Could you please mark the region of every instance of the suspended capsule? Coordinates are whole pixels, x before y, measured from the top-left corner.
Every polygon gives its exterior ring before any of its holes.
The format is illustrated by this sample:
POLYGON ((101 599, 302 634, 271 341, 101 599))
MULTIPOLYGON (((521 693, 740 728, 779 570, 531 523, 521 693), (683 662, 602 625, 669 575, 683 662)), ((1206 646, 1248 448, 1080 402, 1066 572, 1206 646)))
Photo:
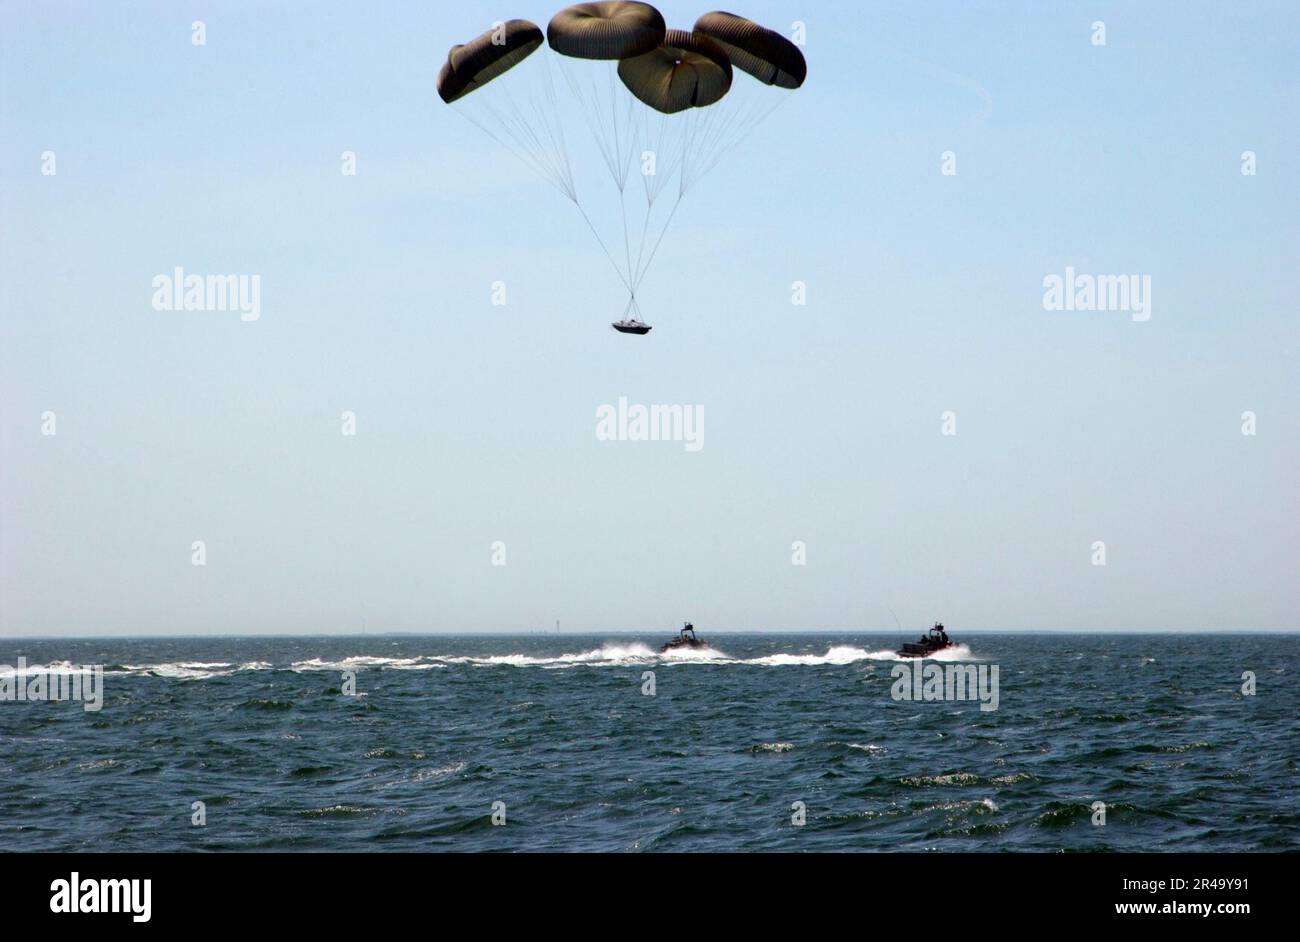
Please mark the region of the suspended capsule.
POLYGON ((649 333, 654 328, 634 318, 630 318, 611 323, 613 328, 621 333, 639 335, 644 335, 649 333))

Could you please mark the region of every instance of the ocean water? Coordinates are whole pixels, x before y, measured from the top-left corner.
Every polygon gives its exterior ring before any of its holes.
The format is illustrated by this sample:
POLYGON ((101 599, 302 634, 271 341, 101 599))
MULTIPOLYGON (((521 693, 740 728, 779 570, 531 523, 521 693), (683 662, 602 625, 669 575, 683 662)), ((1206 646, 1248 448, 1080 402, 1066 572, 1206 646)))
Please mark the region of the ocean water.
POLYGON ((979 702, 907 702, 890 696, 901 633, 846 635, 714 634, 708 655, 658 656, 664 635, 400 636, 0 641, 0 664, 61 669, 105 664, 103 709, 90 713, 74 702, 0 702, 0 832, 5 850, 673 851, 1068 850, 1250 851, 1299 849, 1300 635, 970 634, 953 633, 964 644, 945 661, 998 667, 998 709, 981 711, 979 702), (356 696, 343 694, 344 671, 355 671, 356 696), (1242 695, 1244 671, 1256 675, 1256 695, 1242 695), (1093 802, 1106 803, 1105 825, 1094 825, 1093 802), (193 824, 193 802, 204 802, 206 824, 193 824), (654 696, 644 693, 646 671, 653 672, 654 696))

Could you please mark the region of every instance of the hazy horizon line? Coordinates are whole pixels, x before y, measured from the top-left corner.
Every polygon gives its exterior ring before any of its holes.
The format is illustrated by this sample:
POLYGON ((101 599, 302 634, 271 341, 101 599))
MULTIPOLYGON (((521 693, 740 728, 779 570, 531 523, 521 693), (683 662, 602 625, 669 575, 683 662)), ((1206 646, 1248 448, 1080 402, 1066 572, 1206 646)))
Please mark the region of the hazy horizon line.
MULTIPOLYGON (((377 631, 229 633, 205 634, 163 632, 140 634, 111 633, 78 635, 0 635, 0 641, 38 641, 141 640, 168 639, 237 640, 287 638, 499 637, 547 636, 554 637, 597 637, 603 635, 675 634, 678 629, 602 629, 563 631, 537 628, 475 631, 377 631)), ((953 634, 1036 634, 1079 635, 1102 634, 1182 634, 1208 635, 1229 634, 1300 634, 1300 628, 1223 628, 1201 629, 1159 628, 961 628, 953 634)), ((890 628, 832 629, 746 629, 724 628, 708 629, 705 634, 734 635, 818 635, 907 634, 927 628, 890 628)))

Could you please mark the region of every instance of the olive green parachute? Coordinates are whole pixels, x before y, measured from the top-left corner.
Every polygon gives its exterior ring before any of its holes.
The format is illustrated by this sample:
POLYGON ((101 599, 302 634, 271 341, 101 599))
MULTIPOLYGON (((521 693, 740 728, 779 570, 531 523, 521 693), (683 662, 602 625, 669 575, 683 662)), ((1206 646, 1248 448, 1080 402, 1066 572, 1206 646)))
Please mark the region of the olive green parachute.
POLYGON ((618 74, 629 91, 641 102, 664 114, 675 114, 689 108, 700 108, 715 104, 727 93, 732 83, 732 68, 730 60, 721 46, 706 36, 678 30, 668 30, 663 44, 648 53, 623 60, 618 66, 618 74))
POLYGON ((797 45, 779 34, 733 14, 717 12, 700 17, 693 30, 667 30, 663 15, 650 4, 633 0, 605 0, 569 5, 554 16, 543 30, 527 20, 512 19, 449 52, 436 79, 440 98, 555 187, 576 208, 629 294, 624 314, 640 321, 639 292, 687 192, 806 79, 807 65, 797 45), (572 131, 585 125, 591 136, 587 147, 572 131), (736 81, 735 67, 754 77, 758 82, 736 81), (659 198, 675 190, 669 207, 659 198))
POLYGON ((542 45, 544 38, 540 28, 527 20, 515 19, 504 23, 465 44, 453 46, 438 76, 437 89, 442 100, 449 104, 467 95, 503 74, 524 60, 542 45))
POLYGON ((663 42, 666 31, 665 22, 659 11, 649 4, 632 0, 603 0, 599 2, 580 3, 566 8, 553 17, 547 28, 547 40, 552 50, 560 54, 576 58, 600 60, 619 60, 648 53, 663 42))
POLYGON ((803 84, 807 73, 806 60, 797 46, 787 38, 750 20, 721 11, 704 14, 697 21, 693 31, 709 37, 723 47, 734 66, 749 74, 765 84, 788 89, 797 89, 803 84))

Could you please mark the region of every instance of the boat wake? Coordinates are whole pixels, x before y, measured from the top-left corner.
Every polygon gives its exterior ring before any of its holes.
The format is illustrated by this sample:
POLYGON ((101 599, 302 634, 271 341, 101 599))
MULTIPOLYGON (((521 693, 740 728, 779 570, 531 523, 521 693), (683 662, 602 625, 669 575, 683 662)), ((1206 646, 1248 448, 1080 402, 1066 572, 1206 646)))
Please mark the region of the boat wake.
POLYGON ((949 662, 971 660, 975 659, 968 644, 960 643, 926 655, 922 659, 949 662))
POLYGON ((802 666, 843 665, 868 660, 892 660, 896 657, 893 651, 887 650, 872 651, 850 646, 831 646, 825 654, 790 654, 784 653, 743 660, 741 663, 765 666, 802 666))
MULTIPOLYGON (((825 666, 849 665, 861 662, 902 660, 893 649, 870 650, 850 645, 830 645, 824 653, 779 653, 749 658, 737 658, 716 647, 672 649, 660 652, 641 642, 608 642, 594 649, 548 656, 514 653, 488 655, 420 655, 404 657, 359 655, 337 658, 310 658, 277 665, 265 661, 229 662, 167 662, 152 664, 109 665, 105 672, 180 680, 203 680, 229 676, 248 671, 338 672, 352 670, 390 670, 413 671, 444 669, 455 666, 566 669, 581 667, 620 667, 656 665, 725 665, 771 667, 825 666)), ((925 656, 934 661, 961 661, 974 659, 968 644, 958 644, 925 656)), ((27 665, 27 674, 47 671, 56 673, 79 672, 87 669, 63 661, 45 665, 27 665)))

